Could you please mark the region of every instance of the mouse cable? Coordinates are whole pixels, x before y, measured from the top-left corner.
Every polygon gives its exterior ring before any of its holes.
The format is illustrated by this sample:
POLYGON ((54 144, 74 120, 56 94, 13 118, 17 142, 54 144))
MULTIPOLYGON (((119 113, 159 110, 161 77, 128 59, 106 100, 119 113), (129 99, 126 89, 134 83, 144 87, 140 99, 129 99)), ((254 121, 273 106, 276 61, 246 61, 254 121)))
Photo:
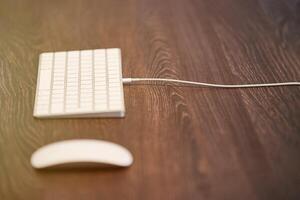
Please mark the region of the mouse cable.
POLYGON ((163 82, 179 84, 187 85, 191 85, 207 87, 222 88, 247 88, 262 87, 291 86, 300 86, 300 82, 284 82, 272 83, 252 84, 216 84, 210 83, 198 82, 182 80, 175 79, 157 78, 122 78, 123 84, 129 84, 135 82, 163 82))

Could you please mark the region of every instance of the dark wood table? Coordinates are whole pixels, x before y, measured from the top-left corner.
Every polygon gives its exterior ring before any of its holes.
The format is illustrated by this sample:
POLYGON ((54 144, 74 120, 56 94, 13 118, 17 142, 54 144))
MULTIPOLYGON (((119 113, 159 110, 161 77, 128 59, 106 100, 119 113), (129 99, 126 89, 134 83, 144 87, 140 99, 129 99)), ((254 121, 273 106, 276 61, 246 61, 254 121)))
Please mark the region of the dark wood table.
POLYGON ((117 47, 122 49, 123 77, 159 77, 228 84, 300 81, 300 0, 268 0, 121 0, 1 0, 0 5, 0 199, 72 199, 205 199, 262 199, 300 199, 300 86, 269 88, 243 89, 218 89, 187 87, 177 87, 173 85, 137 85, 125 86, 126 117, 122 119, 63 119, 43 120, 32 118, 37 74, 38 56, 40 52, 117 47), (102 139, 122 144, 132 151, 135 161, 131 168, 125 169, 101 170, 85 170, 35 171, 30 164, 30 156, 37 148, 52 142, 74 138, 87 138, 102 139))

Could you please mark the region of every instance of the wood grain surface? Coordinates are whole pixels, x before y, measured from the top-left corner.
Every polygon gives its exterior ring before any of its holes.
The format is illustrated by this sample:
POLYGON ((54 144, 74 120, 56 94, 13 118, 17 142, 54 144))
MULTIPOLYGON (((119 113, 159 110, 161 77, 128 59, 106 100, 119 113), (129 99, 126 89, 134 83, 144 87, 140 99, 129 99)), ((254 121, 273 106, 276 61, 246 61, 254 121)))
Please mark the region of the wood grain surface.
POLYGON ((139 85, 125 86, 126 117, 122 119, 64 119, 42 120, 33 118, 33 110, 39 52, 117 47, 122 49, 123 77, 147 77, 176 78, 195 81, 234 84, 300 80, 300 0, 292 0, 112 0, 0 0, 0 200, 37 199, 146 199, 203 199, 207 200, 240 199, 278 199, 295 200, 300 198, 300 87, 241 89, 215 89, 188 87, 177 87, 169 85, 139 85), (91 138, 109 140, 123 145, 132 151, 135 159, 133 166, 127 169, 104 170, 36 171, 30 165, 30 156, 38 148, 49 143, 70 138, 91 138))

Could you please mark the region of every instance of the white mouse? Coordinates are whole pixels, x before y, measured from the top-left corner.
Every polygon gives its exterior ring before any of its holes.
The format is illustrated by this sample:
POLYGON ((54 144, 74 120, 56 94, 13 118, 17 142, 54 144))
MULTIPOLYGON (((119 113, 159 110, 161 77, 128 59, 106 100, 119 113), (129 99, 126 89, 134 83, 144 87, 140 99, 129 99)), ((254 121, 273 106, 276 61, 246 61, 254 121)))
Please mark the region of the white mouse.
POLYGON ((110 142, 98 140, 86 139, 75 139, 73 140, 68 140, 52 143, 40 148, 32 154, 31 161, 31 165, 35 168, 40 169, 44 168, 63 167, 79 167, 102 166, 106 166, 127 167, 131 165, 133 161, 132 155, 127 149, 120 145, 110 142))

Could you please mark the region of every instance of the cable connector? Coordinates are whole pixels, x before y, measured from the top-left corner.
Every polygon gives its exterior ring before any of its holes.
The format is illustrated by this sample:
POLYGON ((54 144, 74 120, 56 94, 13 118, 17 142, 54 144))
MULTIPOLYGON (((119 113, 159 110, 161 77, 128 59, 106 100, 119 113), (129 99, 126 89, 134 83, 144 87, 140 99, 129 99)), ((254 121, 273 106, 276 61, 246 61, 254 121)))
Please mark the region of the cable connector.
POLYGON ((124 84, 130 84, 132 82, 132 78, 122 78, 123 85, 124 84))

